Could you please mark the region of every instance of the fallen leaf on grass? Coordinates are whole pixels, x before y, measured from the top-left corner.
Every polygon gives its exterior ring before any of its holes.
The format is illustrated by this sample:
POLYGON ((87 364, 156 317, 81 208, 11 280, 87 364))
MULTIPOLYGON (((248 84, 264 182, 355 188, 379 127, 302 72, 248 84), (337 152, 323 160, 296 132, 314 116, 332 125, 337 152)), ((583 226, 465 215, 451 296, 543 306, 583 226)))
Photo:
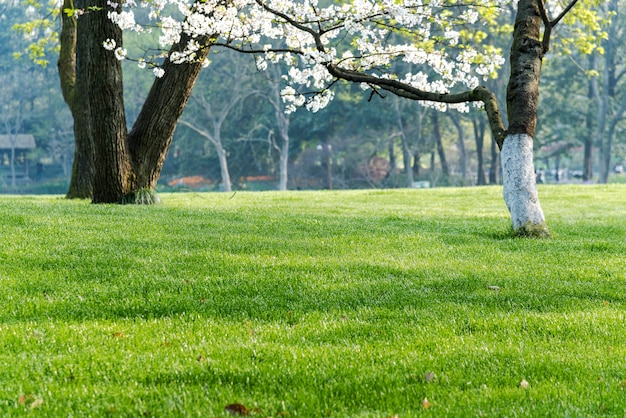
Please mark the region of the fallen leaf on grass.
POLYGON ((422 407, 425 409, 427 409, 431 407, 431 403, 429 402, 427 398, 423 398, 425 399, 421 402, 422 407))
POLYGON ((119 338, 122 339, 127 337, 121 332, 117 331, 112 333, 112 337, 117 338, 119 338))
POLYGON ((499 291, 502 289, 498 286, 494 285, 491 285, 487 286, 487 289, 494 291, 499 291))
POLYGON ((24 405, 30 400, 34 398, 34 395, 30 394, 28 395, 22 394, 18 399, 18 403, 22 405, 24 405))
POLYGON ((427 372, 424 377, 426 382, 429 383, 433 382, 436 378, 436 375, 432 372, 427 372))
POLYGON ((236 403, 234 404, 226 405, 225 410, 228 412, 233 415, 248 415, 251 413, 250 412, 245 406, 241 404, 236 403))
POLYGON ((22 394, 18 399, 18 403, 21 405, 30 407, 30 409, 34 409, 39 407, 44 404, 44 400, 40 398, 35 398, 34 394, 22 394))
POLYGON ((34 409, 40 407, 42 404, 43 406, 44 400, 42 399, 36 399, 30 406, 31 409, 34 409))

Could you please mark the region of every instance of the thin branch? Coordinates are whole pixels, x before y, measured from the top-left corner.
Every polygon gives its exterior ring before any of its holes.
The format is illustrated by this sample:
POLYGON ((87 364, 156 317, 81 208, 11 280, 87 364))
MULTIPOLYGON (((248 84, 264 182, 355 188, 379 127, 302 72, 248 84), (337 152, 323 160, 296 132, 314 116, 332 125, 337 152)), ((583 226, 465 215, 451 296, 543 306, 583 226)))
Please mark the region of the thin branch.
POLYGON ((579 0, 572 0, 570 4, 565 8, 557 18, 551 21, 550 25, 553 27, 557 25, 560 21, 574 6, 578 1, 579 0))
POLYGON ((329 62, 326 67, 332 76, 352 82, 359 82, 377 86, 398 96, 414 100, 429 101, 450 104, 454 104, 472 102, 482 102, 485 106, 494 139, 501 149, 506 133, 494 93, 484 86, 479 86, 473 90, 452 94, 446 94, 429 92, 421 90, 409 85, 396 80, 386 79, 381 78, 351 70, 344 69, 329 62))
POLYGON ((542 48, 545 55, 549 50, 550 40, 552 28, 552 23, 549 18, 545 7, 544 0, 539 0, 538 2, 539 10, 545 29, 542 41, 542 48))

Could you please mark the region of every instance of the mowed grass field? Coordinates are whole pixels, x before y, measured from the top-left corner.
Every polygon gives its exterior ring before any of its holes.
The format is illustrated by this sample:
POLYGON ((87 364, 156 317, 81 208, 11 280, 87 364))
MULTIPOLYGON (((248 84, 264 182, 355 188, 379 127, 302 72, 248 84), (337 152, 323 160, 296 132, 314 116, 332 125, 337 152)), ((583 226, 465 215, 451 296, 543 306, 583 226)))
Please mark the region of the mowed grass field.
POLYGON ((68 201, 60 197, 0 197, 0 416, 224 417, 236 413, 262 417, 481 417, 626 417, 626 185, 603 186, 541 186, 540 196, 553 239, 537 240, 510 237, 510 219, 498 187, 416 190, 208 194, 164 194, 159 206, 92 205, 84 201, 68 201))

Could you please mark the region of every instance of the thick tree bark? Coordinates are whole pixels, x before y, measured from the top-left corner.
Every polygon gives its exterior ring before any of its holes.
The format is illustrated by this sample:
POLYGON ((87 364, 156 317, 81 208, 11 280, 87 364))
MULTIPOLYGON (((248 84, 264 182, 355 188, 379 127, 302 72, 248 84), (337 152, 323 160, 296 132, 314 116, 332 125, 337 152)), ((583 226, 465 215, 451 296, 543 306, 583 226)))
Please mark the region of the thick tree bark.
MULTIPOLYGON (((131 190, 154 189, 158 179, 178 121, 187 103, 209 49, 206 47, 197 52, 197 60, 191 63, 175 64, 168 60, 163 66, 165 72, 163 77, 155 79, 149 94, 131 131, 128 140, 132 162, 132 169, 131 190)), ((183 35, 180 42, 171 48, 170 54, 177 50, 183 50, 190 38, 183 35)), ((208 37, 195 40, 201 45, 209 45, 208 37)))
POLYGON ((113 39, 118 46, 122 46, 122 34, 120 28, 109 19, 105 10, 112 10, 105 0, 95 0, 87 4, 86 0, 81 0, 80 7, 86 10, 97 6, 103 10, 86 12, 80 19, 77 31, 77 70, 79 91, 84 95, 84 102, 93 139, 95 158, 95 167, 93 203, 108 203, 117 202, 130 191, 130 158, 127 142, 126 120, 124 110, 121 62, 109 51, 103 49, 102 42, 107 39, 113 39))
POLYGON ((514 232, 519 235, 524 235, 541 237, 549 235, 544 216, 537 196, 533 160, 533 138, 536 128, 540 78, 542 61, 549 39, 540 40, 540 32, 544 21, 541 14, 541 0, 519 0, 516 16, 511 54, 511 73, 507 90, 507 106, 509 126, 501 151, 504 191, 503 196, 511 214, 514 232))
POLYGON ((70 183, 66 197, 70 199, 77 198, 91 198, 93 194, 94 167, 93 162, 93 146, 91 137, 87 110, 82 101, 83 97, 77 92, 76 65, 76 47, 77 25, 76 17, 67 15, 63 10, 72 8, 72 1, 64 0, 60 14, 62 22, 60 34, 60 44, 59 59, 57 64, 61 88, 64 99, 72 114, 74 126, 75 150, 70 183))

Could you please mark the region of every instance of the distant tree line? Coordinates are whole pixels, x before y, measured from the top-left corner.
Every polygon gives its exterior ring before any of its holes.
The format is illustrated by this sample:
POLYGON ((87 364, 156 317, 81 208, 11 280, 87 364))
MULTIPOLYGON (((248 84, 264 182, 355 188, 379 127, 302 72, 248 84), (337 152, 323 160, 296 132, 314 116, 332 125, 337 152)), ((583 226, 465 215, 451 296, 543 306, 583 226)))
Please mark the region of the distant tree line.
MULTIPOLYGON (((176 130, 161 174, 160 187, 171 190, 198 187, 209 190, 398 187, 429 184, 433 186, 459 185, 463 186, 499 183, 498 155, 483 112, 475 109, 467 113, 442 113, 387 95, 364 96, 357 85, 341 84, 334 101, 316 114, 300 111, 286 116, 279 93, 282 87, 279 67, 275 73, 258 71, 251 57, 221 50, 210 54, 211 66, 201 72, 176 130)), ((623 134, 626 93, 623 76, 626 66, 619 54, 618 46, 625 41, 623 1, 611 0, 601 4, 599 12, 606 16, 607 39, 602 40, 602 52, 584 56, 572 45, 562 44, 544 64, 539 123, 536 138, 536 166, 546 181, 564 181, 575 175, 576 180, 607 182, 626 158, 626 141, 623 134)), ((35 64, 25 51, 32 51, 33 40, 14 30, 7 23, 2 31, 0 74, 2 94, 2 134, 33 133, 39 146, 27 154, 32 166, 41 168, 30 172, 33 181, 50 182, 54 179, 64 188, 70 178, 74 146, 72 115, 62 100, 54 52, 47 52, 49 65, 35 64)), ((124 94, 126 120, 132 127, 154 80, 152 74, 140 70, 132 63, 125 63, 124 94)), ((16 3, 2 3, 0 17, 6 22, 25 22, 32 11, 16 3)), ((9 191, 7 158, 9 150, 3 150, 1 187, 9 191)), ((129 49, 141 50, 142 44, 130 36, 126 43, 129 49)), ((505 89, 500 77, 488 82, 493 90, 505 89)), ((500 41, 505 48, 510 35, 505 33, 500 41)))

